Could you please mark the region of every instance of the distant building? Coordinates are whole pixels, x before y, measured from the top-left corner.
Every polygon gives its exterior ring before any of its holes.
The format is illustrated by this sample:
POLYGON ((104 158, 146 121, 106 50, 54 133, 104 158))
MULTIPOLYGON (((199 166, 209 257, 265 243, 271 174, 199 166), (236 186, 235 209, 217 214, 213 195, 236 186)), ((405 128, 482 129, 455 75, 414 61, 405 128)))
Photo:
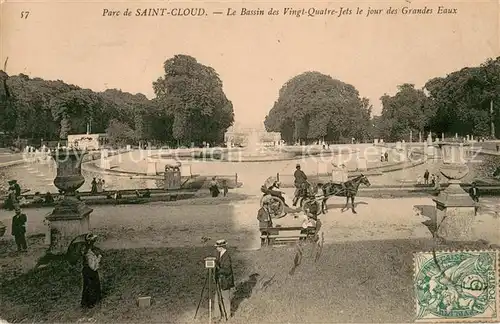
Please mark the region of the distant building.
POLYGON ((75 134, 73 135, 68 135, 68 141, 67 146, 84 150, 97 150, 101 149, 104 145, 108 144, 108 139, 107 134, 75 134))

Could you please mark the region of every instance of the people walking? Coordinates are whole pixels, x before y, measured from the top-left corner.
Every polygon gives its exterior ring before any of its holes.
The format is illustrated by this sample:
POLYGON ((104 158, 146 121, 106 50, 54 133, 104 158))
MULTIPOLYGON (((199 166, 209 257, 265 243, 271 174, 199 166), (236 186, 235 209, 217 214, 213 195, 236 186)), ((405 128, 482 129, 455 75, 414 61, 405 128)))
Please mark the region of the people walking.
POLYGON ((216 258, 215 279, 217 287, 216 294, 220 319, 225 319, 231 317, 231 289, 235 287, 231 257, 227 249, 227 244, 226 240, 223 239, 216 241, 215 247, 218 253, 216 258))
POLYGON ((427 185, 429 184, 429 174, 430 176, 428 169, 426 169, 424 173, 424 184, 427 185))
POLYGON ((12 219, 12 230, 11 234, 14 236, 17 247, 18 252, 27 252, 27 244, 25 236, 26 230, 26 226, 27 218, 26 214, 22 213, 21 209, 17 204, 15 207, 15 214, 12 219))
POLYGON ((101 286, 98 272, 102 255, 97 250, 94 245, 97 238, 97 236, 91 233, 88 233, 85 238, 85 246, 83 256, 83 265, 82 272, 83 284, 81 304, 82 308, 92 308, 100 302, 101 298, 101 286))

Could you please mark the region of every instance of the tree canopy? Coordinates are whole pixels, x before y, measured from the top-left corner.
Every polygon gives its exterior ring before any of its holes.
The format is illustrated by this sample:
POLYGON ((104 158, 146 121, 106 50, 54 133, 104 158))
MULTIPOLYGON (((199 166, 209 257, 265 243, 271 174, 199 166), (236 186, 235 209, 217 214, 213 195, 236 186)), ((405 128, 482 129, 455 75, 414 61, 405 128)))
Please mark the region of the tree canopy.
MULTIPOLYGON (((8 76, 5 72, 1 71, 0 77, 5 81, 0 91, 0 130, 13 137, 34 139, 57 140, 67 138, 68 134, 85 133, 87 129, 87 123, 92 124, 92 133, 105 133, 113 120, 127 126, 121 128, 128 137, 130 143, 136 143, 140 140, 156 140, 166 142, 171 141, 170 129, 165 129, 169 124, 168 117, 154 100, 150 100, 142 94, 131 94, 114 89, 110 89, 103 92, 95 92, 89 89, 83 89, 77 86, 68 84, 60 80, 52 81, 39 78, 31 78, 26 75, 8 76), (135 134, 130 137, 130 129, 135 134)), ((124 138, 122 133, 119 138, 124 138)))
POLYGON ((284 84, 280 90, 278 99, 266 117, 264 123, 267 131, 280 132, 284 140, 290 143, 297 140, 306 141, 312 141, 324 138, 328 141, 350 141, 353 137, 360 141, 369 137, 371 106, 368 99, 359 97, 359 94, 355 87, 318 72, 306 72, 294 77, 284 84))
POLYGON ((85 133, 89 123, 93 133, 108 133, 111 142, 117 145, 134 144, 143 141, 151 141, 166 144, 200 142, 221 143, 225 132, 235 119, 232 104, 226 97, 222 89, 222 83, 214 69, 197 63, 193 57, 178 55, 164 63, 165 76, 153 83, 156 98, 150 100, 143 93, 133 94, 114 89, 99 92, 66 83, 60 80, 54 81, 32 78, 23 74, 11 76, 0 70, 0 131, 13 138, 24 138, 36 141, 66 139, 68 134, 78 134, 85 133))
POLYGON ((393 141, 408 138, 410 129, 415 132, 431 131, 435 133, 443 133, 450 137, 456 133, 462 135, 470 134, 476 136, 488 137, 491 132, 491 121, 495 122, 495 133, 500 132, 500 115, 498 111, 500 103, 500 58, 489 59, 478 67, 467 67, 443 77, 435 77, 428 80, 423 89, 415 89, 413 85, 407 84, 401 85, 394 96, 384 95, 381 99, 383 107, 381 116, 376 121, 377 136, 393 141), (491 116, 489 107, 492 102, 495 113, 491 116))
POLYGON ((409 136, 411 130, 415 135, 428 129, 428 125, 434 113, 434 109, 423 90, 415 89, 414 84, 404 84, 398 87, 398 92, 393 96, 385 95, 380 98, 383 106, 382 111, 381 118, 377 120, 377 137, 381 135, 387 140, 397 141, 402 139, 403 135, 409 136))
POLYGON ((172 133, 175 139, 184 144, 208 142, 213 144, 223 142, 225 131, 234 123, 234 115, 232 103, 227 98, 223 90, 223 85, 216 71, 211 67, 200 64, 195 58, 185 55, 177 55, 163 63, 165 75, 152 84, 159 103, 165 110, 167 114, 173 118, 172 133))

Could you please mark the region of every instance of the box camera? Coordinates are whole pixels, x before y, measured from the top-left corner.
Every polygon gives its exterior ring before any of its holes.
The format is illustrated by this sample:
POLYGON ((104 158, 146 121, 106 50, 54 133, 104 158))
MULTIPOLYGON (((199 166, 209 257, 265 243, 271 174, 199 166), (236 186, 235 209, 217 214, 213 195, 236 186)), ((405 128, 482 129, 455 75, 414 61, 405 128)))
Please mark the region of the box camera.
POLYGON ((205 260, 205 268, 215 268, 215 262, 216 258, 214 257, 206 257, 205 260))

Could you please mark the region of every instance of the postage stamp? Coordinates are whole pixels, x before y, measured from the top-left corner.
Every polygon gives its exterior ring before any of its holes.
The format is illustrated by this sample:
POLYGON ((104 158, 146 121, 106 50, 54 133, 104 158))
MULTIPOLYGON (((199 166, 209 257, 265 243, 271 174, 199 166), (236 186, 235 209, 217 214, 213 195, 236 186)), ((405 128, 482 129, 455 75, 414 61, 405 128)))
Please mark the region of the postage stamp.
POLYGON ((499 252, 495 251, 442 251, 440 252, 419 252, 414 255, 415 266, 414 271, 414 289, 416 300, 416 322, 430 322, 434 323, 447 322, 500 322, 499 309, 499 252))

